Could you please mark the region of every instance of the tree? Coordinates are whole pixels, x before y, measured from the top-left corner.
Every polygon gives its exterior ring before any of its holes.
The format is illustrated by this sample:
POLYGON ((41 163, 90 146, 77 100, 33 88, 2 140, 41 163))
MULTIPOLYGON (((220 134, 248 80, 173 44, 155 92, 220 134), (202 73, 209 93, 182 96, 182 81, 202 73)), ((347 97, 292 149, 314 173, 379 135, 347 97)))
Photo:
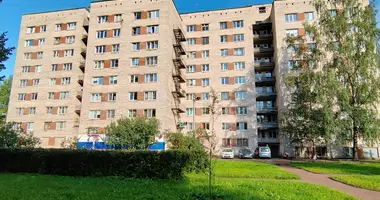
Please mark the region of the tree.
POLYGON ((5 118, 8 108, 10 92, 11 92, 12 77, 8 77, 10 78, 5 79, 1 85, 0 86, 0 120, 3 121, 5 120, 5 118))
POLYGON ((27 133, 20 129, 14 129, 14 123, 0 123, 0 148, 20 148, 24 147, 29 148, 33 148, 40 144, 40 139, 33 136, 33 134, 27 133))
POLYGON ((166 141, 168 142, 168 146, 170 149, 183 150, 187 150, 204 151, 204 147, 202 143, 191 135, 189 135, 179 132, 173 132, 175 133, 170 133, 166 134, 166 141))
MULTIPOLYGON (((358 139, 369 141, 379 139, 379 126, 378 113, 376 107, 380 92, 379 65, 379 53, 375 47, 380 35, 380 31, 376 26, 374 2, 367 7, 357 0, 332 0, 328 1, 315 0, 314 4, 318 21, 304 24, 307 36, 297 38, 293 41, 300 46, 298 56, 301 61, 299 72, 301 78, 308 79, 313 86, 304 91, 304 95, 315 95, 316 100, 310 110, 310 119, 312 119, 312 110, 321 109, 315 123, 321 123, 314 129, 316 124, 308 126, 317 131, 319 126, 324 133, 320 135, 326 137, 331 133, 342 139, 350 138, 353 144, 354 158, 359 159, 357 152, 358 146, 358 139), (315 45, 305 44, 309 40, 313 40, 315 45), (304 51, 309 47, 312 51, 304 51), (308 74, 308 68, 313 68, 308 74)), ((308 117, 300 121, 306 124, 308 117)), ((300 92, 300 87, 295 90, 300 92)))
MULTIPOLYGON (((15 48, 13 47, 6 47, 6 43, 8 40, 6 36, 7 32, 0 34, 0 71, 1 71, 7 68, 5 66, 4 64, 1 64, 10 58, 8 57, 13 54, 12 53, 15 48)), ((1 76, 0 79, 0 81, 4 81, 3 80, 5 77, 6 76, 1 76)))
POLYGON ((154 142, 155 136, 157 136, 159 132, 159 121, 155 118, 138 117, 134 118, 123 118, 119 119, 115 122, 113 122, 108 126, 106 128, 108 138, 107 143, 120 146, 127 145, 131 148, 140 149, 146 149, 154 142))

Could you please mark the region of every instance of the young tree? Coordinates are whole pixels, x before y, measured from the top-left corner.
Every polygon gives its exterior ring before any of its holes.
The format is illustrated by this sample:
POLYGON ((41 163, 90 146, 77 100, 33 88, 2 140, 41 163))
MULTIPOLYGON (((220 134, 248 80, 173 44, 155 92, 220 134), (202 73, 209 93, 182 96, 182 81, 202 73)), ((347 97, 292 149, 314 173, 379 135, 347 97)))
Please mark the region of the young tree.
MULTIPOLYGON (((6 36, 6 32, 1 34, 0 35, 0 71, 6 69, 5 65, 2 63, 9 59, 9 56, 12 55, 12 51, 16 48, 12 47, 6 47, 6 43, 8 40, 6 36)), ((0 81, 4 81, 3 80, 5 77, 6 76, 1 76, 0 79, 0 81)))
POLYGON ((12 77, 8 77, 10 78, 5 79, 1 85, 0 86, 0 120, 3 121, 5 120, 5 117, 7 113, 9 101, 10 91, 11 91, 12 77))
POLYGON ((193 137, 193 135, 181 133, 182 132, 173 132, 175 133, 170 133, 166 134, 166 140, 168 143, 169 150, 170 149, 183 150, 187 150, 204 151, 204 147, 202 143, 200 141, 193 137))
POLYGON ((26 133, 22 130, 17 130, 13 128, 14 123, 0 123, 0 148, 20 148, 24 147, 29 148, 33 148, 40 144, 40 139, 35 137, 31 134, 30 133, 26 133))
POLYGON ((159 121, 155 118, 138 117, 134 118, 123 118, 119 119, 115 122, 113 122, 108 126, 106 128, 108 138, 106 143, 122 146, 127 145, 131 148, 142 149, 146 149, 154 142, 155 136, 157 136, 159 132, 159 121))

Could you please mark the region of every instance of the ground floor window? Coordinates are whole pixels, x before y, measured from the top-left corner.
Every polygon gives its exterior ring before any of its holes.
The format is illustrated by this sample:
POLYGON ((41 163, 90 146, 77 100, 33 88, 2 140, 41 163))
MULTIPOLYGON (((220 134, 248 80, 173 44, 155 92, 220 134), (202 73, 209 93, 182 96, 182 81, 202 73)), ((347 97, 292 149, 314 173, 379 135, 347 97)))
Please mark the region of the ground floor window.
POLYGON ((223 138, 222 141, 222 146, 225 147, 246 147, 250 146, 248 144, 248 139, 246 138, 223 138))
POLYGON ((327 147, 317 147, 316 150, 317 152, 317 156, 320 157, 327 157, 327 147))

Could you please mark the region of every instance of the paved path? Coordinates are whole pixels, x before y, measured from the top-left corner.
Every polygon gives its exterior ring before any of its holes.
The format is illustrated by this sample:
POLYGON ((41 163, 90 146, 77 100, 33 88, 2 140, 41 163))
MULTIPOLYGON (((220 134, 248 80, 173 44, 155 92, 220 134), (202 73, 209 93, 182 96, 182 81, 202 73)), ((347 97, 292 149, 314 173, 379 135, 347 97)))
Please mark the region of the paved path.
POLYGON ((324 174, 319 174, 313 173, 286 165, 281 165, 279 166, 289 172, 299 175, 301 179, 300 181, 309 183, 322 185, 325 186, 339 190, 348 194, 364 200, 380 200, 380 192, 363 189, 347 185, 330 179, 332 175, 324 174))

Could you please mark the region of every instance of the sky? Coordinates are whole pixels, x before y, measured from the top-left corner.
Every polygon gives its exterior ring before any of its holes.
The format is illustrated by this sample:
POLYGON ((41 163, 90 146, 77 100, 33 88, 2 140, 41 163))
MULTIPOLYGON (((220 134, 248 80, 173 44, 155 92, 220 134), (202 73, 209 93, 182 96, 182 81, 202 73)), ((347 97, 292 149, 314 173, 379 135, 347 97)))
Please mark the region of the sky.
MULTIPOLYGON (((29 13, 49 11, 72 8, 85 7, 89 7, 91 0, 3 0, 0 4, 0 33, 4 32, 8 32, 8 39, 7 45, 17 47, 17 43, 19 35, 19 31, 22 15, 29 13)), ((226 8, 258 4, 271 3, 273 0, 174 0, 180 13, 197 11, 202 10, 206 10, 226 8)), ((13 69, 16 51, 15 51, 8 61, 4 63, 7 69, 1 72, 0 75, 9 75, 13 74, 13 69)), ((380 0, 377 0, 377 8, 380 8, 380 0)), ((380 15, 377 16, 377 21, 380 22, 380 15)))

